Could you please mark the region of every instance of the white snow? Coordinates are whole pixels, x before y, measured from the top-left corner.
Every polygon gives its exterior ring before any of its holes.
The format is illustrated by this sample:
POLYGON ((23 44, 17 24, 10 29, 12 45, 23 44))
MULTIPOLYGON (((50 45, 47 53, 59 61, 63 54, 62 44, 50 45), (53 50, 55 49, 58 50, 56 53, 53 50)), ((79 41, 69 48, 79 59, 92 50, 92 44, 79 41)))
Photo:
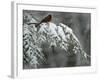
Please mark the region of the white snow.
MULTIPOLYGON (((42 32, 49 34, 50 35, 54 35, 51 37, 57 37, 59 39, 60 36, 64 42, 65 40, 66 42, 66 37, 65 33, 68 33, 72 35, 75 39, 75 40, 79 42, 78 40, 74 34, 71 28, 70 28, 66 25, 62 23, 59 23, 59 26, 55 26, 57 25, 51 22, 47 22, 49 23, 42 23, 40 24, 40 28, 39 33, 44 33, 42 32)), ((67 39, 69 36, 70 35, 67 35, 67 39)))
POLYGON ((65 33, 68 33, 72 35, 77 42, 79 42, 79 41, 75 35, 74 34, 71 28, 66 25, 62 23, 59 23, 59 24, 63 29, 65 33))
POLYGON ((68 33, 72 33, 72 29, 70 28, 66 25, 62 23, 59 23, 59 26, 61 26, 66 34, 66 31, 68 33))
POLYGON ((51 37, 57 37, 58 36, 56 30, 57 27, 54 23, 50 22, 48 24, 48 28, 50 31, 50 35, 54 35, 51 37))
POLYGON ((42 23, 40 24, 40 28, 38 32, 38 33, 42 33, 45 32, 46 34, 46 32, 45 28, 47 27, 47 23, 42 23))
MULTIPOLYGON (((30 58, 31 59, 30 64, 31 65, 33 66, 33 64, 36 69, 37 67, 37 65, 40 64, 38 60, 38 57, 41 59, 39 60, 44 61, 45 61, 45 58, 42 52, 41 43, 47 41, 49 42, 48 45, 49 43, 48 47, 51 47, 52 45, 57 46, 66 51, 68 51, 70 45, 70 41, 73 45, 75 47, 71 50, 75 53, 73 54, 80 53, 81 50, 81 53, 86 59, 87 55, 84 51, 83 51, 81 47, 80 48, 80 43, 70 27, 69 27, 66 25, 62 23, 59 23, 58 27, 56 24, 55 24, 51 22, 47 22, 49 23, 42 23, 38 26, 40 26, 39 32, 38 30, 38 34, 35 26, 36 25, 32 25, 30 26, 26 24, 24 24, 24 40, 25 38, 24 43, 26 44, 26 40, 28 44, 26 45, 24 45, 24 48, 27 49, 29 47, 28 51, 25 52, 25 54, 28 54, 30 58), (49 38, 48 38, 42 33, 46 33, 44 34, 49 35, 49 38), (32 34, 32 37, 29 35, 32 34), (73 44, 76 43, 77 45, 73 44), (32 39, 34 41, 31 41, 32 39), (72 35, 72 40, 71 38, 72 35), (29 40, 30 38, 31 40, 29 40), (79 46, 77 46, 78 44, 79 46), (35 56, 39 56, 37 57, 35 56), (67 33, 69 34, 66 34, 67 33), (25 35, 26 34, 28 35, 25 35)), ((28 59, 27 56, 26 59, 28 59)))
POLYGON ((58 30, 56 31, 58 31, 58 35, 62 38, 62 40, 66 41, 65 33, 64 32, 61 26, 57 26, 58 30))
POLYGON ((51 37, 56 37, 60 36, 65 42, 66 40, 66 38, 63 30, 61 26, 56 26, 54 23, 50 22, 48 23, 42 23, 40 24, 41 28, 40 27, 39 33, 43 33, 44 32, 48 34, 49 33, 50 35, 54 35, 51 37))

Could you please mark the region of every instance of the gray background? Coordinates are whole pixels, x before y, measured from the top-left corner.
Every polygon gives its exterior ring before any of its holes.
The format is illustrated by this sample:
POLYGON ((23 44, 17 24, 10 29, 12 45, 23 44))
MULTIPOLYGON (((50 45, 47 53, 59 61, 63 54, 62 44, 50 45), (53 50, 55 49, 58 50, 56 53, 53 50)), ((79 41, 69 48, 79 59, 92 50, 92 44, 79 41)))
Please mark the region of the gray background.
POLYGON ((53 16, 52 20, 53 24, 54 22, 57 26, 59 23, 63 23, 69 26, 73 31, 75 35, 76 35, 80 42, 83 49, 87 54, 91 55, 90 49, 91 51, 90 47, 91 49, 91 43, 90 45, 91 41, 91 14, 89 13, 79 13, 65 12, 58 12, 44 11, 39 11, 27 10, 23 10, 23 14, 26 15, 26 14, 31 15, 30 18, 32 16, 36 18, 39 22, 46 16, 49 14, 51 14, 53 16))

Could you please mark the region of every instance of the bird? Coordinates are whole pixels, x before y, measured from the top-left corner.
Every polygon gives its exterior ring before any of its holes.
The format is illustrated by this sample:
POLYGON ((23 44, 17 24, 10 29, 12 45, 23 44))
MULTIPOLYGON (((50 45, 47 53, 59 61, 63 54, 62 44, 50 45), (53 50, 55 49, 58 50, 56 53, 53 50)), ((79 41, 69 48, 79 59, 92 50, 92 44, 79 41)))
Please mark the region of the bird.
POLYGON ((44 18, 37 24, 36 25, 35 27, 38 27, 41 23, 45 22, 46 23, 51 21, 52 19, 52 15, 50 14, 44 18))

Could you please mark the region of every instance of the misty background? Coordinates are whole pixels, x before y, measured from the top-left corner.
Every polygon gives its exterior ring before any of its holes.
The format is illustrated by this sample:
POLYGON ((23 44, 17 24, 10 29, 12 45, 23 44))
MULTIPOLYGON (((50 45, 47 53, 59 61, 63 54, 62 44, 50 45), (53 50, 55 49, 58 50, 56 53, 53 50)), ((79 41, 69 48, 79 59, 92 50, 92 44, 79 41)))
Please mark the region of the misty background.
POLYGON ((91 46, 91 43, 90 45, 91 41, 91 14, 89 13, 78 13, 74 12, 76 13, 72 12, 60 12, 46 11, 39 11, 27 10, 23 10, 23 15, 28 15, 26 14, 32 15, 28 17, 32 18, 31 17, 37 18, 35 19, 39 22, 45 17, 49 14, 51 14, 53 16, 52 21, 54 23, 57 25, 60 23, 63 23, 69 26, 73 31, 76 36, 80 42, 83 49, 87 54, 91 55, 91 50, 90 52, 91 48, 90 50, 91 46))

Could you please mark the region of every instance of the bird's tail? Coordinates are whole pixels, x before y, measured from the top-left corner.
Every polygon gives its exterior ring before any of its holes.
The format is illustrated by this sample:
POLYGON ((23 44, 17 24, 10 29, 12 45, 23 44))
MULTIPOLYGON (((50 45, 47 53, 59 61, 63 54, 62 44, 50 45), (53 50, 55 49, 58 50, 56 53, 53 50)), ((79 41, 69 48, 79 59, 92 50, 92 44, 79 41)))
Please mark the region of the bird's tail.
POLYGON ((38 23, 34 26, 37 27, 42 23, 38 23))

